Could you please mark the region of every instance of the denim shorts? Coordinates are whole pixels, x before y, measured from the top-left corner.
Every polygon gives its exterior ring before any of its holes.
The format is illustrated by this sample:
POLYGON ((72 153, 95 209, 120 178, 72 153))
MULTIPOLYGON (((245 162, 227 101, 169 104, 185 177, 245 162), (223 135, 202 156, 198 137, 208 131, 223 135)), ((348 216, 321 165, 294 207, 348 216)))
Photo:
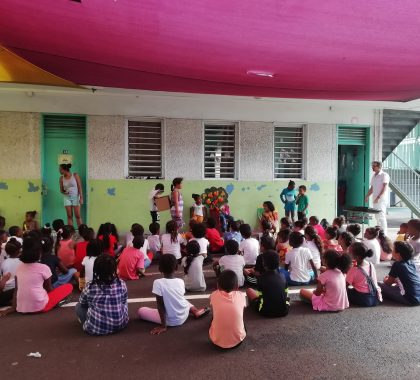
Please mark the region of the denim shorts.
POLYGON ((79 195, 69 195, 64 197, 64 206, 79 206, 80 204, 79 199, 79 195))

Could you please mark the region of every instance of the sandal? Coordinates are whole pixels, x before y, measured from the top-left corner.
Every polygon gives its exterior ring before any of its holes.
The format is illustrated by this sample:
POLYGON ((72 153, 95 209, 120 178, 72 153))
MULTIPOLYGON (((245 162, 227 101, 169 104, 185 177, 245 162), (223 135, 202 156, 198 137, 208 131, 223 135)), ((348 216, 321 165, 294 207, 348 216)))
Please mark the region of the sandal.
POLYGON ((204 308, 204 310, 200 315, 196 316, 194 316, 195 319, 199 319, 209 314, 210 313, 210 309, 211 308, 208 307, 204 308))

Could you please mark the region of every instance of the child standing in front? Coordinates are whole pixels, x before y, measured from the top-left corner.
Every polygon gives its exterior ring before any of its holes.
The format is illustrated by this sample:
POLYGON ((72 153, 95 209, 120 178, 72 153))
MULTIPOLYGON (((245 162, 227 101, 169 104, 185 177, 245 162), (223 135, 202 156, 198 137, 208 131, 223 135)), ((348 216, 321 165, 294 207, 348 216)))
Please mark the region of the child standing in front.
POLYGON ((238 290, 238 280, 235 272, 228 270, 224 270, 220 275, 217 282, 217 290, 212 293, 210 297, 210 303, 213 313, 213 317, 209 331, 209 337, 213 344, 221 348, 226 349, 234 348, 240 345, 246 336, 246 332, 243 319, 243 312, 246 306, 246 299, 244 294, 238 290))
POLYGON ((308 195, 307 197, 306 192, 307 190, 305 185, 301 185, 298 189, 298 195, 296 199, 297 211, 298 216, 298 220, 302 220, 308 214, 309 200, 308 195))
POLYGON ((296 196, 295 183, 294 181, 290 181, 287 188, 283 189, 280 195, 280 199, 283 204, 284 204, 285 208, 285 216, 291 219, 293 223, 294 221, 295 216, 296 196))
POLYGON ((198 223, 203 223, 204 220, 206 215, 206 207, 203 206, 201 196, 198 194, 192 194, 192 198, 194 199, 194 203, 191 208, 191 219, 195 220, 198 223))
POLYGON ((349 303, 346 288, 346 280, 343 274, 351 266, 351 258, 346 254, 340 255, 336 250, 327 250, 324 255, 324 260, 328 269, 319 276, 316 290, 314 291, 307 289, 301 289, 300 294, 302 300, 312 303, 313 310, 318 311, 340 311, 349 307, 349 303))
POLYGON ((297 232, 291 232, 289 239, 289 243, 292 248, 292 250, 286 253, 285 264, 284 269, 279 270, 284 274, 289 285, 296 285, 296 286, 309 284, 313 280, 314 282, 317 278, 317 271, 311 251, 307 248, 303 247, 304 240, 304 236, 297 232), (312 271, 308 268, 312 268, 312 271))
POLYGON ((160 216, 158 212, 158 209, 156 205, 156 200, 164 191, 164 185, 160 183, 155 185, 155 189, 151 191, 149 195, 150 205, 150 214, 152 218, 152 223, 154 223, 160 221, 160 216))
POLYGON ((123 329, 127 326, 129 319, 128 315, 127 288, 125 282, 120 280, 117 275, 117 267, 116 260, 111 256, 106 254, 98 257, 95 261, 93 271, 93 280, 84 289, 80 297, 75 309, 77 317, 82 326, 83 330, 90 335, 105 335, 114 333, 123 329))
POLYGON ((161 325, 151 329, 151 335, 158 335, 167 330, 167 326, 180 326, 187 320, 190 313, 196 319, 204 316, 208 314, 210 310, 208 308, 198 309, 184 298, 185 290, 184 280, 174 277, 178 267, 177 261, 174 255, 168 254, 162 256, 159 262, 159 270, 164 277, 153 282, 153 287, 152 291, 156 297, 157 309, 153 309, 148 307, 142 307, 138 310, 138 314, 141 319, 161 325))
POLYGON ((254 310, 263 316, 268 317, 283 317, 287 315, 289 311, 290 301, 287 295, 287 282, 284 274, 278 271, 279 265, 279 258, 277 254, 274 250, 268 250, 262 254, 262 261, 264 269, 263 273, 257 277, 257 293, 254 289, 248 288, 246 292, 248 298, 253 306, 254 310))
POLYGON ((200 254, 200 246, 198 242, 192 239, 186 246, 186 256, 182 260, 182 265, 184 269, 184 278, 185 286, 186 290, 191 291, 206 291, 206 284, 203 272, 203 266, 204 256, 200 254))

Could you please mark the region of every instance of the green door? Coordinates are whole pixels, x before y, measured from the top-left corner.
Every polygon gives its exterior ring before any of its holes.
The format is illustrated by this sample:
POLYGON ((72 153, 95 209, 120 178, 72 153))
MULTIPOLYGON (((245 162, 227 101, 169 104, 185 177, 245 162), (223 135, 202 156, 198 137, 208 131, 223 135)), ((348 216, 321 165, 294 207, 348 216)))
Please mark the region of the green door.
MULTIPOLYGON (((43 115, 43 145, 42 168, 42 223, 50 223, 55 219, 63 219, 66 223, 66 214, 63 202, 63 198, 59 188, 59 161, 60 155, 67 154, 72 157, 72 173, 78 173, 81 179, 82 183, 84 199, 84 203, 87 201, 86 184, 86 116, 43 115)), ((82 221, 86 224, 86 208, 84 204, 81 208, 82 221)))
POLYGON ((364 197, 368 190, 369 182, 369 128, 339 126, 338 131, 338 178, 337 209, 338 215, 343 214, 343 210, 344 206, 365 206, 364 197))

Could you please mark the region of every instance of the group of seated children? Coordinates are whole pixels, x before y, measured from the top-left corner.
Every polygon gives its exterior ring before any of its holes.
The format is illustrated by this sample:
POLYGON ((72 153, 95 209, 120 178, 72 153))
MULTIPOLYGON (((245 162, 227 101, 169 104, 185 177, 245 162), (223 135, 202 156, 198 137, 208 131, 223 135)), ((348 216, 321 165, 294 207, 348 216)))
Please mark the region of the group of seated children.
MULTIPOLYGON (((213 317, 209 333, 213 344, 223 348, 231 348, 240 344, 246 336, 243 320, 243 311, 246 306, 245 295, 238 289, 247 284, 246 294, 253 310, 265 317, 282 317, 288 314, 290 306, 287 290, 289 286, 316 283, 315 292, 305 288, 300 291, 301 300, 311 303, 315 311, 341 311, 352 305, 375 306, 384 298, 408 305, 420 305, 420 219, 413 219, 402 226, 397 241, 392 244, 378 228, 367 228, 363 240, 359 239, 360 225, 345 225, 343 218, 337 218, 325 229, 313 215, 308 221, 304 218, 291 224, 290 219, 282 218, 279 222, 279 231, 270 224, 260 237, 260 241, 254 238, 251 225, 233 220, 223 236, 216 227, 214 219, 208 218, 206 224, 193 220, 187 233, 181 233, 173 220, 166 223, 166 232, 160 235, 160 225, 154 221, 149 227, 150 235, 145 239, 143 226, 134 223, 122 247, 115 227, 110 223, 101 224, 96 237, 93 230, 85 225, 79 226, 78 234, 61 220, 54 221, 52 230, 48 228, 28 230, 22 240, 23 230, 13 225, 7 234, 1 230, 2 252, 0 291, 0 306, 11 305, 2 315, 15 311, 23 313, 46 312, 66 300, 73 290, 72 281, 78 284, 82 292, 76 308, 77 317, 87 333, 95 335, 109 334, 125 328, 128 322, 127 289, 124 281, 140 279, 153 259, 159 258, 159 270, 164 277, 154 281, 152 292, 156 297, 157 309, 143 307, 138 310, 139 318, 159 324, 151 332, 158 335, 169 327, 183 324, 189 316, 200 318, 209 313, 210 308, 198 309, 184 298, 185 291, 205 291, 207 287, 203 270, 206 261, 212 264, 217 277, 217 289, 209 296, 213 317), (388 276, 380 284, 377 280, 375 265, 382 259, 390 260, 390 253, 394 261, 388 276), (183 279, 174 277, 179 265, 183 268, 183 279), (216 253, 223 255, 217 261, 216 253)), ((266 213, 274 213, 269 202, 265 202, 266 213)))

